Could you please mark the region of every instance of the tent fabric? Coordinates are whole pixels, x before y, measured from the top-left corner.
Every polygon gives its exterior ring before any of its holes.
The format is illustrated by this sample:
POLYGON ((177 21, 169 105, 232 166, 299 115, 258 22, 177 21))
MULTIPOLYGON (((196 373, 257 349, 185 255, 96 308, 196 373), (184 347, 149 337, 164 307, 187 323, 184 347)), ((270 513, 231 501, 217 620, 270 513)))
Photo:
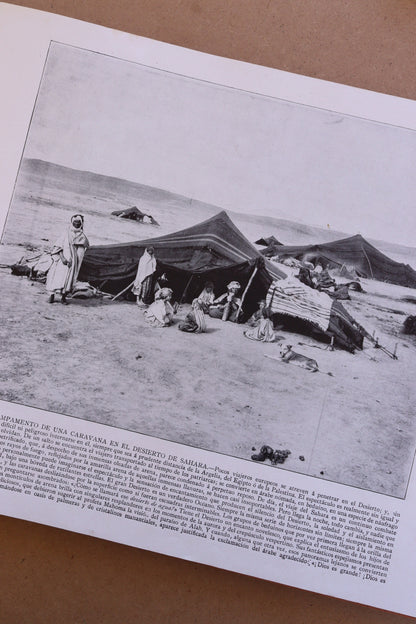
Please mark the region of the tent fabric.
POLYGON ((255 244, 263 246, 267 246, 274 245, 280 246, 283 244, 280 242, 273 235, 271 236, 266 238, 266 237, 261 238, 256 241, 255 240, 255 244))
POLYGON ((416 272, 408 265, 394 261, 385 255, 367 241, 360 234, 328 243, 305 246, 287 246, 269 245, 262 253, 267 257, 277 256, 281 259, 290 257, 305 261, 312 261, 315 265, 319 262, 325 267, 348 265, 355 268, 359 276, 414 288, 416 287, 416 272))
POLYGON ((273 283, 269 289, 266 299, 266 304, 270 309, 272 313, 284 314, 301 318, 318 326, 323 331, 327 331, 329 324, 332 305, 332 299, 325 293, 313 289, 292 278, 288 278, 273 283))
POLYGON ((370 338, 369 334, 363 327, 359 325, 338 300, 334 300, 332 305, 330 323, 326 334, 333 337, 336 345, 353 353, 355 349, 363 350, 363 345, 364 337, 370 338))
POLYGON ((144 213, 136 207, 132 207, 132 208, 125 209, 112 211, 111 215, 117 216, 123 218, 133 219, 137 219, 142 220, 145 215, 145 213, 144 213))
POLYGON ((299 282, 299 285, 288 278, 271 284, 266 297, 266 303, 270 308, 273 320, 283 324, 285 328, 305 334, 311 333, 315 338, 322 338, 329 342, 333 337, 335 345, 352 353, 357 349, 362 349, 364 337, 369 335, 364 328, 360 326, 342 305, 339 301, 333 300, 325 293, 320 293, 299 282))
POLYGON ((135 206, 127 209, 113 211, 111 214, 120 218, 128 219, 137 221, 143 223, 145 218, 150 220, 151 224, 155 225, 159 225, 155 219, 151 215, 144 213, 135 206))
POLYGON ((271 282, 287 276, 263 257, 233 223, 226 213, 222 211, 206 221, 167 235, 129 243, 89 247, 85 255, 79 278, 112 293, 119 292, 135 278, 138 262, 146 247, 152 245, 155 251, 159 273, 166 272, 175 295, 183 300, 190 300, 206 280, 213 280, 217 294, 221 294, 218 290, 223 289, 231 279, 236 279, 241 283, 243 291, 256 268, 255 276, 249 290, 252 309, 258 298, 264 297, 271 282))

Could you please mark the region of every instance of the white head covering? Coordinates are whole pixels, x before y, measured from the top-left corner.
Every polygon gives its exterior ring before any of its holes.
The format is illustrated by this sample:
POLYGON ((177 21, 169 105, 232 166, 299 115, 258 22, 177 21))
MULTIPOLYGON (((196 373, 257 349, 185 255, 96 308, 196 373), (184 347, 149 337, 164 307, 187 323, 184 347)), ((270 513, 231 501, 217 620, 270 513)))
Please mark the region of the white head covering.
POLYGON ((155 295, 155 301, 158 300, 166 300, 171 298, 173 294, 173 293, 172 289, 165 287, 158 290, 155 295))
POLYGON ((89 245, 89 242, 83 231, 84 219, 83 215, 79 214, 76 214, 71 217, 71 223, 69 229, 69 240, 73 245, 82 246, 88 249, 89 245), (75 220, 81 222, 81 228, 75 228, 73 224, 75 220))

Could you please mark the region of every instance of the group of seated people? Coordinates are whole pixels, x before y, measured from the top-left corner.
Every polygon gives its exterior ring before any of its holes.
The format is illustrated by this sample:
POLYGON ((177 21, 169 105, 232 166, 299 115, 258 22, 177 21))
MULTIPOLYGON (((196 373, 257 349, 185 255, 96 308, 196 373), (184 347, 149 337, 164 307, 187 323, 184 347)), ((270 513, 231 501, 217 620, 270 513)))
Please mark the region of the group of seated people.
MULTIPOLYGON (((178 304, 172 304, 173 291, 170 287, 165 274, 158 276, 158 269, 159 265, 155 255, 154 246, 148 245, 139 260, 136 276, 131 289, 136 298, 137 305, 142 308, 145 319, 151 325, 155 327, 166 327, 172 324, 178 304)), ((242 300, 239 296, 242 287, 238 281, 233 280, 227 285, 226 292, 215 298, 213 281, 206 282, 201 293, 192 302, 191 309, 184 320, 177 325, 182 331, 199 333, 206 331, 205 315, 224 321, 238 322, 243 314, 242 305, 242 300)))
MULTIPOLYGON (((169 286, 168 279, 164 273, 157 278, 157 262, 153 246, 147 246, 139 261, 136 277, 132 285, 132 292, 136 297, 137 305, 142 308, 145 320, 153 327, 167 327, 173 324, 174 316, 177 311, 178 304, 172 302, 173 291, 169 286)), ((190 310, 184 320, 178 323, 178 328, 185 332, 201 333, 206 331, 206 316, 236 323, 240 320, 243 313, 242 300, 239 296, 242 287, 238 281, 233 280, 226 286, 226 292, 215 298, 214 285, 211 281, 206 282, 198 297, 193 299, 190 310)), ((268 337, 272 335, 273 326, 265 314, 265 302, 260 302, 259 310, 249 320, 248 338, 258 339, 257 334, 268 337)))
MULTIPOLYGON (((233 280, 227 286, 226 292, 215 298, 213 281, 206 282, 199 296, 193 299, 191 307, 184 320, 178 322, 178 329, 184 332, 193 333, 202 333, 207 330, 205 315, 224 321, 238 322, 242 314, 242 300, 238 295, 241 289, 240 283, 233 280)), ((145 305, 140 299, 139 304, 143 309, 144 319, 153 327, 167 327, 173 324, 175 314, 177 310, 177 304, 172 304, 173 290, 166 285, 167 279, 163 275, 156 283, 153 303, 145 305)), ((244 336, 250 339, 266 342, 271 342, 275 340, 275 334, 266 301, 261 300, 258 309, 247 321, 249 328, 244 331, 244 336)))
POLYGON ((334 299, 349 299, 348 287, 352 284, 337 284, 335 280, 331 277, 327 268, 323 268, 318 264, 315 268, 312 263, 304 262, 302 266, 299 267, 299 271, 296 277, 304 284, 313 289, 326 293, 334 299))
POLYGON ((327 269, 323 269, 319 264, 315 267, 310 263, 305 263, 299 267, 299 272, 296 276, 301 282, 310 287, 321 291, 329 289, 336 286, 336 282, 330 275, 327 269))
MULTIPOLYGON (((197 298, 192 301, 191 308, 186 317, 178 326, 182 331, 200 333, 206 331, 205 315, 225 321, 237 322, 242 312, 242 303, 238 295, 241 288, 239 282, 233 281, 228 284, 226 292, 215 299, 214 284, 210 282, 206 282, 202 291, 197 298)), ((172 289, 164 286, 155 291, 154 300, 143 312, 147 322, 154 327, 166 327, 172 324, 177 307, 171 303, 173 295, 172 289)))

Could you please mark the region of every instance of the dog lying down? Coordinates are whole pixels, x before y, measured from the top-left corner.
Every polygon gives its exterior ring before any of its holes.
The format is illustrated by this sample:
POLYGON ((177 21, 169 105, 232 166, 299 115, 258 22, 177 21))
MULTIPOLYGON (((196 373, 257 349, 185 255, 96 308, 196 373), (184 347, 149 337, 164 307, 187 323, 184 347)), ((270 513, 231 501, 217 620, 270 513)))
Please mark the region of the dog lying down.
MULTIPOLYGON (((318 362, 314 359, 298 353, 292 350, 292 345, 287 344, 282 346, 280 350, 280 356, 265 354, 264 355, 269 358, 286 363, 295 365, 310 371, 311 372, 323 372, 319 370, 318 362)), ((324 373, 330 375, 328 376, 333 376, 332 372, 324 373)))

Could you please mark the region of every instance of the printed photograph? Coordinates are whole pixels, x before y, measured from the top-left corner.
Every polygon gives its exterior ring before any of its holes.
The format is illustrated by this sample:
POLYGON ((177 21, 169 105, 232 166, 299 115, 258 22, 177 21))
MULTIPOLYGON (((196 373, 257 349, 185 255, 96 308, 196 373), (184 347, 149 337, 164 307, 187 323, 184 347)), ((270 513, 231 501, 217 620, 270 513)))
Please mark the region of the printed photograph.
POLYGON ((404 499, 415 455, 416 233, 416 131, 204 81, 51 41, 0 243, 1 317, 0 399, 240 458, 264 466, 265 479, 271 470, 283 470, 404 499))

